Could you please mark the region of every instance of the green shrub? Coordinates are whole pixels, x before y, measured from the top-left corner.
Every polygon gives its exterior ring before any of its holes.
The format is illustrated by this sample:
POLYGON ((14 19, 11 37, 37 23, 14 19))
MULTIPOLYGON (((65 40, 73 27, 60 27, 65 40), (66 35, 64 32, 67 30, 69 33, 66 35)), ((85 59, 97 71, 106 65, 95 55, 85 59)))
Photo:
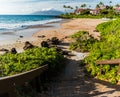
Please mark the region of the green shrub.
POLYGON ((36 68, 45 64, 49 64, 50 69, 51 68, 55 68, 59 66, 59 62, 62 60, 63 56, 59 53, 57 52, 55 48, 33 48, 35 49, 30 49, 25 51, 25 52, 18 54, 13 54, 9 53, 2 56, 1 54, 0 59, 0 76, 6 76, 15 74, 23 72, 36 68))
POLYGON ((71 51, 72 50, 79 49, 80 52, 86 52, 90 51, 90 50, 92 46, 90 46, 98 40, 95 39, 90 35, 89 34, 87 31, 80 31, 71 36, 71 38, 76 42, 71 43, 70 46, 71 51))
POLYGON ((90 65, 87 66, 87 71, 93 76, 95 76, 100 79, 111 82, 113 84, 118 83, 116 82, 120 81, 120 75, 117 73, 118 69, 118 65, 114 64, 112 65, 106 64, 102 66, 102 73, 100 73, 100 66, 96 64, 96 61, 101 60, 107 60, 120 58, 120 23, 119 25, 120 19, 116 19, 118 20, 115 20, 103 23, 97 26, 97 30, 100 31, 101 37, 101 41, 97 42, 92 45, 92 49, 88 57, 85 58, 85 63, 90 65))

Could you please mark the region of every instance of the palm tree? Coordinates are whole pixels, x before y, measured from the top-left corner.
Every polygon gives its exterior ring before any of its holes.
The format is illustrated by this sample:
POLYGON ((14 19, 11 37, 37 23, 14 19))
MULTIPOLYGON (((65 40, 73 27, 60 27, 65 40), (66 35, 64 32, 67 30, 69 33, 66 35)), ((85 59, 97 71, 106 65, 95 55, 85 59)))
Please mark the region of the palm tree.
POLYGON ((66 5, 63 5, 64 8, 66 8, 66 5))
POLYGON ((66 6, 68 7, 67 8, 72 9, 74 8, 70 6, 66 6))
POLYGON ((70 12, 71 9, 72 12, 73 7, 69 6, 67 6, 67 10, 68 8, 70 12))
POLYGON ((89 5, 89 10, 91 7, 91 5, 89 5))
POLYGON ((72 6, 71 9, 74 9, 72 6))
POLYGON ((84 8, 86 7, 86 4, 82 4, 81 7, 84 8))
POLYGON ((65 13, 67 13, 67 9, 66 11, 67 6, 65 5, 63 5, 63 8, 65 8, 65 13))
POLYGON ((71 9, 72 11, 73 7, 69 6, 63 5, 63 8, 65 8, 65 12, 67 13, 67 9, 71 9))
POLYGON ((75 14, 76 12, 79 8, 80 7, 76 6, 74 12, 75 14))
POLYGON ((96 7, 96 9, 100 8, 99 4, 97 4, 96 7))
POLYGON ((110 6, 111 6, 112 2, 113 1, 109 1, 110 6))
POLYGON ((77 11, 78 7, 78 6, 75 7, 77 11))
POLYGON ((103 2, 99 2, 99 6, 103 6, 105 4, 103 2))
POLYGON ((118 4, 116 4, 115 7, 120 7, 120 5, 118 4))

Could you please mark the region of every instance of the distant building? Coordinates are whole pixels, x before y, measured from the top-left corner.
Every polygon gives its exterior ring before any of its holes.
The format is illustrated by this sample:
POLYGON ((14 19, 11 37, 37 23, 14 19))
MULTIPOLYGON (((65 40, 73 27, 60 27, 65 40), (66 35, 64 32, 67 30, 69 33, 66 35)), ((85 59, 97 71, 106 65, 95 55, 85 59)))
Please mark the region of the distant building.
POLYGON ((74 13, 77 14, 81 14, 85 12, 87 10, 85 9, 76 9, 74 13))
POLYGON ((101 11, 103 9, 107 9, 108 6, 107 5, 104 5, 100 6, 101 11))
POLYGON ((93 15, 97 15, 100 14, 101 9, 99 8, 91 10, 90 9, 90 13, 93 15))
POLYGON ((90 10, 90 12, 91 14, 96 15, 100 14, 101 10, 105 9, 109 9, 109 6, 105 5, 102 5, 97 8, 92 10, 90 10))
POLYGON ((114 9, 116 13, 120 13, 120 7, 117 7, 114 9))

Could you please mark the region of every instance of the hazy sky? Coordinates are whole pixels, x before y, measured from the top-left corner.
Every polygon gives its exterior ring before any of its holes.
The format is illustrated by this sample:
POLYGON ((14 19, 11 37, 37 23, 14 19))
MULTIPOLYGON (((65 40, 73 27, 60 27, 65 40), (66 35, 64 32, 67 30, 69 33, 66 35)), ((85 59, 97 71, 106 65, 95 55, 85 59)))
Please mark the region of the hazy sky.
POLYGON ((108 1, 112 1, 112 5, 113 3, 114 5, 118 3, 120 4, 120 0, 4 0, 0 0, 0 14, 27 14, 37 11, 50 9, 52 8, 60 10, 63 10, 63 5, 69 5, 75 7, 75 6, 79 6, 84 3, 86 3, 89 7, 89 5, 94 6, 101 1, 105 3, 106 4, 107 4, 110 2, 108 1))

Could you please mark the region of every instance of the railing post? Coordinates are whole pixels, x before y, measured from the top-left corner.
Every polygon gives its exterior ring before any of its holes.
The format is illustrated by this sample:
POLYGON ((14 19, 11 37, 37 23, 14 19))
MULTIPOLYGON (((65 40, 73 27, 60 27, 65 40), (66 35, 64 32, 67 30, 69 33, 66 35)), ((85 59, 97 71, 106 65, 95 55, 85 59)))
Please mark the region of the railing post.
POLYGON ((102 64, 100 64, 100 74, 102 74, 102 64))
POLYGON ((5 93, 0 94, 0 97, 8 97, 9 96, 7 92, 5 93))
POLYGON ((34 90, 36 88, 36 84, 35 77, 30 83, 30 84, 34 90))
POLYGON ((12 90, 8 92, 8 97, 16 97, 15 89, 13 88, 14 89, 10 89, 12 90))
POLYGON ((35 78, 36 82, 36 91, 39 92, 40 92, 40 81, 39 76, 35 78))
POLYGON ((119 62, 118 68, 118 72, 116 73, 120 74, 120 64, 119 62))

